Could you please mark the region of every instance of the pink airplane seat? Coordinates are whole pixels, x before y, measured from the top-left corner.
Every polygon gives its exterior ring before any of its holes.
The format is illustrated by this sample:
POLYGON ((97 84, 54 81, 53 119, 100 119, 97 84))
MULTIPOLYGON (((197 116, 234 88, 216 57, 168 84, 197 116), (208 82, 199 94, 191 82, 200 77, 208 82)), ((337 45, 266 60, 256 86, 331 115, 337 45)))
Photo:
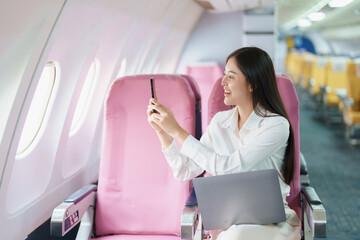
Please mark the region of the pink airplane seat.
POLYGON ((196 81, 199 86, 202 102, 201 100, 202 122, 202 134, 205 130, 208 122, 207 116, 208 117, 207 110, 208 112, 208 102, 210 93, 215 83, 223 74, 223 68, 217 63, 200 63, 196 65, 190 65, 185 68, 185 74, 193 77, 196 81))
POLYGON ((191 76, 190 75, 182 74, 181 76, 187 80, 190 86, 194 93, 195 99, 196 101, 200 101, 201 100, 200 89, 198 84, 195 79, 191 76))
POLYGON ((296 90, 292 80, 290 77, 284 74, 276 74, 278 89, 282 99, 283 103, 291 122, 294 133, 295 147, 295 157, 294 174, 292 182, 290 184, 290 196, 287 197, 287 201, 289 205, 297 214, 301 221, 301 199, 300 194, 301 190, 300 183, 300 142, 299 119, 299 102, 296 90))
POLYGON ((180 75, 183 77, 188 81, 194 93, 196 102, 195 117, 195 138, 199 140, 200 139, 202 135, 201 112, 201 99, 200 90, 198 85, 194 78, 192 76, 183 74, 184 75, 180 75))
POLYGON ((194 135, 195 129, 195 95, 188 81, 180 75, 139 75, 122 77, 114 82, 108 93, 105 106, 105 123, 102 154, 101 158, 99 176, 95 217, 95 233, 101 240, 120 239, 165 240, 180 239, 180 220, 185 201, 189 193, 190 182, 184 182, 176 181, 170 168, 161 150, 161 146, 156 134, 147 121, 146 109, 151 95, 149 78, 154 78, 157 94, 160 101, 172 110, 180 125, 190 133, 194 135))
POLYGON ((221 86, 222 77, 216 81, 212 90, 210 93, 209 99, 208 102, 208 112, 207 110, 208 118, 207 116, 208 121, 206 125, 207 126, 208 125, 215 114, 220 111, 230 110, 233 107, 225 105, 224 100, 224 90, 222 84, 221 86))
MULTIPOLYGON (((295 140, 295 163, 294 176, 293 180, 290 185, 291 189, 290 194, 291 195, 287 197, 287 201, 289 205, 297 214, 300 220, 301 218, 301 213, 300 190, 301 192, 300 183, 300 148, 299 125, 299 102, 295 87, 290 77, 284 74, 276 76, 279 91, 286 110, 290 119, 293 128, 295 140)), ((210 94, 208 106, 208 122, 206 126, 209 124, 212 118, 217 112, 222 111, 228 110, 231 108, 224 104, 224 91, 221 82, 222 78, 219 78, 215 84, 210 94)))

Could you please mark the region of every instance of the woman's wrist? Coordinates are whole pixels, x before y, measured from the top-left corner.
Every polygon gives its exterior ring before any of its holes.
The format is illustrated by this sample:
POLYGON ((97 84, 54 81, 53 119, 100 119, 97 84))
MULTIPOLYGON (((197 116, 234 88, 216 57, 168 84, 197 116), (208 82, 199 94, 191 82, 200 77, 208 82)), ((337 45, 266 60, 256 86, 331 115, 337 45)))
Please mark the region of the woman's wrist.
POLYGON ((168 148, 171 144, 173 140, 173 137, 172 137, 165 132, 163 131, 161 132, 157 132, 158 136, 159 137, 162 149, 164 149, 168 148))
POLYGON ((184 143, 186 139, 190 134, 182 128, 180 126, 179 128, 176 132, 173 137, 182 145, 184 144, 182 143, 184 143))

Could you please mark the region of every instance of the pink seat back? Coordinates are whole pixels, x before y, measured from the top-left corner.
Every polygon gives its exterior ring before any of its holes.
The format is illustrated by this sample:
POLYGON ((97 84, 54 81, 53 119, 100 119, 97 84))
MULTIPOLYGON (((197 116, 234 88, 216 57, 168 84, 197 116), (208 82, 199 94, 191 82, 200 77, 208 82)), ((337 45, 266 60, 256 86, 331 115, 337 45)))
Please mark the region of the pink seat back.
POLYGON ((297 214, 300 220, 301 218, 301 213, 300 190, 301 192, 300 183, 300 143, 299 120, 299 102, 296 90, 293 82, 290 77, 284 74, 277 74, 277 81, 278 89, 282 99, 283 103, 291 122, 294 133, 295 149, 295 158, 294 176, 292 181, 290 184, 291 189, 289 198, 287 196, 287 201, 289 205, 297 214))
POLYGON ((209 99, 208 102, 208 113, 207 111, 208 116, 207 118, 208 120, 206 127, 208 125, 215 114, 220 111, 230 110, 232 108, 229 106, 225 105, 224 100, 224 90, 221 84, 222 78, 222 77, 216 81, 212 90, 210 93, 209 99))
POLYGON ((196 101, 200 101, 201 99, 200 89, 198 84, 195 79, 191 76, 190 75, 182 74, 181 76, 187 80, 191 88, 194 93, 195 99, 196 101))
POLYGON ((161 150, 161 146, 156 134, 147 121, 146 109, 151 95, 149 78, 154 77, 157 93, 160 101, 172 110, 180 125, 190 133, 194 135, 195 117, 195 99, 194 94, 188 82, 182 77, 178 75, 139 75, 122 77, 114 82, 109 90, 105 106, 105 117, 103 143, 99 174, 97 203, 95 219, 95 234, 100 235, 123 234, 160 235, 180 235, 180 225, 181 215, 189 190, 189 182, 180 182, 175 180, 172 172, 161 150))
MULTIPOLYGON (((294 177, 292 182, 290 185, 291 189, 289 198, 287 196, 287 201, 289 205, 297 214, 301 220, 300 189, 300 145, 299 122, 299 102, 295 87, 290 77, 284 74, 276 75, 278 88, 285 108, 290 119, 293 128, 295 141, 295 162, 294 177)), ((209 100, 208 117, 208 124, 216 113, 220 111, 229 110, 231 107, 224 105, 224 93, 223 88, 221 85, 221 77, 215 84, 211 92, 209 100)))
POLYGON ((194 78, 192 76, 183 74, 184 75, 180 75, 183 77, 188 81, 194 93, 195 98, 196 102, 195 117, 195 138, 199 140, 201 138, 202 134, 202 125, 201 120, 202 118, 201 113, 202 115, 201 106, 201 99, 200 90, 198 85, 194 78))
POLYGON ((186 74, 191 76, 195 79, 199 86, 202 102, 201 100, 202 120, 202 134, 205 130, 208 122, 208 113, 207 115, 208 107, 208 102, 210 93, 215 83, 223 74, 223 68, 219 64, 215 63, 210 63, 208 64, 204 64, 189 66, 187 66, 185 70, 186 74))

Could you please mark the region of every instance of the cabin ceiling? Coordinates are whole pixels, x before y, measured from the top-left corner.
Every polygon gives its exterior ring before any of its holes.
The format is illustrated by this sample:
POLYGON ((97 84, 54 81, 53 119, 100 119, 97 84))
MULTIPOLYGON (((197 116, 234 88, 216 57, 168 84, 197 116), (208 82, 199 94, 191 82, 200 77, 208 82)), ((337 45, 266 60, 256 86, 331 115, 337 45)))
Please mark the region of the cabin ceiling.
POLYGON ((277 5, 278 15, 278 21, 279 29, 283 31, 287 31, 298 28, 304 31, 311 30, 328 31, 329 29, 333 30, 337 28, 348 27, 346 28, 356 27, 356 28, 360 26, 360 1, 356 0, 344 7, 340 8, 332 8, 327 5, 332 0, 193 0, 196 2, 206 10, 210 12, 222 12, 253 9, 258 8, 266 8, 266 6, 273 4, 277 5), (320 11, 325 12, 326 16, 322 21, 316 22, 312 22, 312 25, 306 28, 297 26, 298 20, 306 18, 310 13, 320 11))

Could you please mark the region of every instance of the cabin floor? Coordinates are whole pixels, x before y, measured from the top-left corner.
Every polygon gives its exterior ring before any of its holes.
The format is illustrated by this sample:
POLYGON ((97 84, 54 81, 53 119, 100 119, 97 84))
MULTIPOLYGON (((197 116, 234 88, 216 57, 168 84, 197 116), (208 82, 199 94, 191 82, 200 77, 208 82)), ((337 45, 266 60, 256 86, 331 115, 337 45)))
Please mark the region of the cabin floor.
POLYGON ((327 222, 327 240, 360 240, 360 146, 351 146, 345 137, 344 132, 344 126, 340 123, 327 123, 325 119, 321 116, 321 112, 318 105, 315 101, 305 90, 299 88, 297 90, 300 102, 300 136, 301 150, 306 160, 309 173, 310 185, 314 187, 316 191, 323 203, 326 210, 327 222))

